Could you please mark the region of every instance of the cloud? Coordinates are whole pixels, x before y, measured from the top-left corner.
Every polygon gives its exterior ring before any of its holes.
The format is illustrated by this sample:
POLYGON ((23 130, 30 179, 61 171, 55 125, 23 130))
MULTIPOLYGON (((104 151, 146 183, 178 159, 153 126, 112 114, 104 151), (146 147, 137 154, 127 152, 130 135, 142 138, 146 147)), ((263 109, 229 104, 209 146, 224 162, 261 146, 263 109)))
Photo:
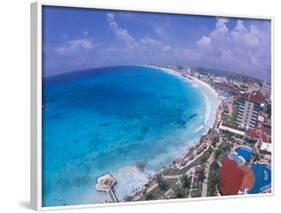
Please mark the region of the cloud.
POLYGON ((212 33, 226 33, 228 32, 228 28, 227 26, 228 20, 225 18, 217 18, 216 27, 215 31, 212 33))
POLYGON ((64 42, 65 43, 55 49, 56 53, 60 55, 68 55, 77 53, 81 51, 82 50, 90 50, 94 48, 95 46, 92 40, 90 39, 78 39, 74 40, 71 40, 64 42))
POLYGON ((55 49, 57 54, 69 56, 78 53, 83 55, 79 61, 83 64, 101 64, 99 63, 108 64, 149 63, 168 63, 191 64, 205 66, 233 71, 240 73, 246 73, 250 75, 259 77, 268 76, 271 66, 271 39, 270 22, 248 20, 246 19, 236 21, 233 26, 233 19, 230 24, 229 19, 223 18, 217 18, 213 29, 206 33, 196 34, 197 38, 191 45, 188 39, 187 44, 174 42, 173 45, 167 43, 165 38, 158 35, 163 32, 163 27, 159 26, 158 31, 139 38, 133 36, 134 31, 130 31, 118 23, 113 13, 106 13, 106 19, 109 28, 116 39, 120 41, 118 46, 107 46, 103 44, 104 48, 95 48, 99 46, 90 39, 88 31, 84 31, 82 39, 70 40, 66 38, 64 43, 55 49), (95 60, 91 59, 95 56, 95 60), (90 50, 95 49, 95 51, 90 50))
POLYGON ((204 36, 203 35, 199 41, 197 41, 197 44, 202 47, 206 47, 210 45, 211 41, 210 37, 204 36))
POLYGON ((231 33, 232 39, 241 45, 243 45, 249 48, 253 48, 261 46, 260 45, 259 30, 256 26, 252 25, 248 28, 245 27, 243 21, 239 20, 238 20, 235 28, 231 33))
MULTIPOLYGON (((240 73, 247 73, 253 76, 261 77, 269 74, 265 74, 270 70, 270 30, 259 25, 252 21, 244 20, 237 20, 234 27, 230 28, 228 19, 220 17, 216 19, 215 27, 211 31, 200 36, 193 47, 175 46, 171 46, 160 39, 156 39, 150 35, 137 39, 126 29, 121 27, 117 22, 113 13, 107 14, 107 21, 110 28, 119 40, 123 41, 124 47, 113 47, 106 49, 114 54, 119 55, 120 60, 137 61, 144 61, 148 63, 161 63, 171 61, 174 63, 194 63, 201 66, 210 66, 215 68, 224 69, 240 73)), ((162 28, 160 27, 156 33, 157 36, 161 32, 162 28)))
POLYGON ((146 36, 139 39, 136 39, 127 29, 120 27, 116 20, 115 19, 115 15, 112 13, 108 13, 107 16, 107 21, 109 25, 110 28, 117 38, 118 40, 122 41, 125 46, 117 47, 110 47, 106 49, 115 53, 119 53, 123 55, 127 58, 139 57, 140 58, 145 58, 162 56, 172 49, 170 45, 165 44, 160 40, 158 40, 150 36, 146 36))
POLYGON ((133 37, 128 31, 127 29, 121 28, 115 20, 115 15, 112 13, 108 13, 107 16, 107 21, 111 29, 117 37, 117 38, 125 43, 128 47, 132 47, 137 45, 134 38, 133 37))
POLYGON ((253 76, 261 77, 266 75, 266 72, 270 71, 271 57, 271 44, 270 23, 257 23, 249 21, 237 20, 235 25, 232 30, 229 28, 227 19, 223 18, 218 18, 214 29, 207 34, 202 36, 197 42, 197 46, 194 48, 189 48, 185 49, 184 53, 187 59, 193 60, 201 63, 214 65, 217 67, 224 68, 241 73, 247 73, 253 76))
MULTIPOLYGON (((270 70, 271 55, 270 57, 270 28, 263 26, 252 21, 244 20, 237 20, 234 27, 230 28, 229 19, 221 17, 217 18, 213 30, 200 36, 193 47, 177 46, 171 46, 160 39, 156 39, 150 35, 137 39, 130 33, 128 29, 121 27, 116 20, 114 13, 107 13, 107 21, 110 28, 118 40, 123 41, 124 46, 107 48, 108 51, 112 51, 115 54, 124 55, 121 57, 138 61, 144 59, 148 60, 150 62, 155 61, 166 61, 172 59, 176 62, 183 63, 194 62, 202 66, 206 65, 209 66, 234 71, 240 73, 248 73, 253 76, 257 75, 261 76, 270 70)), ((163 29, 160 25, 155 31, 158 36, 160 35, 163 29)))
POLYGON ((141 38, 139 43, 142 47, 147 48, 151 48, 149 49, 153 48, 158 50, 159 51, 167 51, 171 50, 171 46, 164 44, 160 41, 152 38, 148 36, 147 36, 143 38, 141 38))

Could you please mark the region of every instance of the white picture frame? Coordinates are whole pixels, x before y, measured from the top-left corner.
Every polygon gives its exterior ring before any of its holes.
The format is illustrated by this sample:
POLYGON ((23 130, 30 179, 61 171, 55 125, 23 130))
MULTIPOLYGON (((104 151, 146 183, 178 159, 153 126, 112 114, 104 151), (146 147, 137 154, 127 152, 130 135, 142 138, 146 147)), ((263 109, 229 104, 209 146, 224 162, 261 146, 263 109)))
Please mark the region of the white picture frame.
POLYGON ((158 200, 150 201, 125 202, 119 203, 92 204, 67 206, 47 207, 42 207, 42 128, 42 39, 42 6, 71 7, 117 10, 144 12, 167 13, 193 15, 220 16, 221 17, 248 18, 263 19, 267 19, 271 21, 271 69, 272 89, 274 86, 274 69, 273 65, 274 55, 274 17, 256 16, 238 16, 234 14, 222 14, 224 13, 217 14, 195 13, 191 11, 187 11, 183 10, 179 11, 155 10, 156 9, 149 10, 140 8, 122 7, 115 6, 111 7, 94 4, 88 5, 81 3, 82 4, 68 3, 70 4, 62 3, 57 3, 45 1, 41 1, 31 4, 31 203, 32 209, 39 210, 48 210, 67 209, 86 208, 112 206, 129 205, 149 204, 167 202, 182 202, 200 200, 227 199, 231 198, 232 199, 262 196, 270 196, 274 195, 274 113, 274 91, 272 91, 272 142, 273 146, 272 157, 272 189, 271 193, 246 195, 239 195, 223 197, 211 197, 187 199, 158 200))

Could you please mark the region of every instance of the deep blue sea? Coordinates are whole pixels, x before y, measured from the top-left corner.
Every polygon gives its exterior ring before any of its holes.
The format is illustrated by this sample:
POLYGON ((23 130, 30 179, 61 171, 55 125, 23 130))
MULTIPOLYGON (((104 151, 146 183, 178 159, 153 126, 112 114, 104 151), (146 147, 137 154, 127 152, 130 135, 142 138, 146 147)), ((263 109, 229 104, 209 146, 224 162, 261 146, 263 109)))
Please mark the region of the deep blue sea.
POLYGON ((192 144, 198 142, 201 135, 205 133, 212 124, 217 105, 217 101, 214 95, 207 89, 196 83, 168 73, 156 68, 137 66, 120 66, 85 70, 60 75, 43 79, 43 163, 42 167, 43 173, 43 206, 71 205, 80 204, 102 203, 110 199, 108 193, 96 192, 95 188, 96 178, 109 172, 117 181, 115 188, 117 196, 120 200, 127 194, 135 190, 147 182, 149 176, 171 162, 192 144))

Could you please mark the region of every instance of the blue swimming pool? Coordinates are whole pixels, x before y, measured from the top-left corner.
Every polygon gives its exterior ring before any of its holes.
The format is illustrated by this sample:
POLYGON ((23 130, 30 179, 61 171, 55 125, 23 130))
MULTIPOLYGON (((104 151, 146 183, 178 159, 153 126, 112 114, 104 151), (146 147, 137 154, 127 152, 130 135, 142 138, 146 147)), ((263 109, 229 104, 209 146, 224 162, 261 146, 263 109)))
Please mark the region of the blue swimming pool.
POLYGON ((238 165, 244 165, 245 163, 245 159, 235 152, 231 152, 233 153, 230 153, 230 159, 234 160, 238 165))
POLYGON ((251 168, 255 176, 255 182, 253 187, 252 188, 249 192, 251 194, 259 193, 265 190, 270 187, 271 187, 271 167, 265 164, 259 164, 253 163, 255 164, 252 164, 251 168))
POLYGON ((250 161, 252 157, 252 148, 244 146, 239 146, 241 147, 237 147, 235 150, 235 151, 239 156, 243 157, 246 161, 250 161))

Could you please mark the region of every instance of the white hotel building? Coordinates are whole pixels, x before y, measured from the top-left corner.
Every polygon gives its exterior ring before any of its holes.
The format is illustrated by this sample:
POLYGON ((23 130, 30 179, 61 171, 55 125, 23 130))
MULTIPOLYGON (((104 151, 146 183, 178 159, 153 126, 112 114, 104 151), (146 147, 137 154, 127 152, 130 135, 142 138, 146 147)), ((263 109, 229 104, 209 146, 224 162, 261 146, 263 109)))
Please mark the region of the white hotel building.
POLYGON ((237 112, 236 121, 239 127, 244 129, 255 128, 256 126, 260 110, 261 110, 261 104, 263 100, 264 96, 263 95, 260 91, 253 91, 255 92, 247 93, 241 93, 238 99, 238 105, 237 112))

